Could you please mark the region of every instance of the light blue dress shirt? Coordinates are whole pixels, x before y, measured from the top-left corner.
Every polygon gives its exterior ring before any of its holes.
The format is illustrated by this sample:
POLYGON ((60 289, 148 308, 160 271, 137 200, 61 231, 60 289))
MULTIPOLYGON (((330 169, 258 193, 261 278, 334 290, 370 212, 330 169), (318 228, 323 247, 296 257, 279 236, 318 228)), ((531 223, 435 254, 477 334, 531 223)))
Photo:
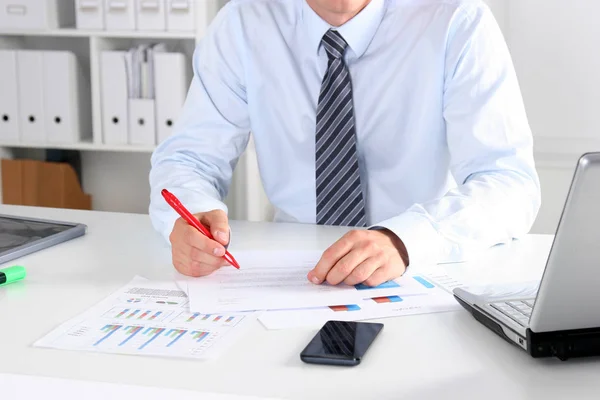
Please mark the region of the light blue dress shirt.
MULTIPOLYGON (((532 154, 532 137, 508 48, 489 8, 478 0, 374 0, 354 18, 337 29, 349 44, 345 57, 352 79, 359 165, 365 197, 368 224, 385 227, 396 233, 406 245, 411 265, 464 260, 495 244, 507 242, 528 232, 540 206, 540 188, 532 154)), ((150 214, 155 228, 167 238, 177 217, 160 196, 161 188, 172 190, 193 213, 226 208, 222 201, 228 190, 236 163, 253 133, 262 181, 269 199, 276 208, 276 221, 316 223, 315 163, 315 133, 317 101, 328 59, 320 41, 330 26, 316 14, 304 0, 232 0, 219 13, 193 55, 194 76, 185 106, 173 135, 159 146, 152 157, 150 214)))

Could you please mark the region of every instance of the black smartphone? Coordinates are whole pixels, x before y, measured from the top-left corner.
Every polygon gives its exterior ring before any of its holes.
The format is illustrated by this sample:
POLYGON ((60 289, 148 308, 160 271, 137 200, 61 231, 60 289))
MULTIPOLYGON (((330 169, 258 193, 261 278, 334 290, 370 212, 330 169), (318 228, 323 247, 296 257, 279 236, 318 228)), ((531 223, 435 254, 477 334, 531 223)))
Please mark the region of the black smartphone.
POLYGON ((383 328, 383 324, 379 323, 350 322, 342 321, 328 321, 321 329, 301 353, 300 357, 302 361, 308 363, 334 365, 354 366, 360 364, 362 358, 376 337, 383 328))

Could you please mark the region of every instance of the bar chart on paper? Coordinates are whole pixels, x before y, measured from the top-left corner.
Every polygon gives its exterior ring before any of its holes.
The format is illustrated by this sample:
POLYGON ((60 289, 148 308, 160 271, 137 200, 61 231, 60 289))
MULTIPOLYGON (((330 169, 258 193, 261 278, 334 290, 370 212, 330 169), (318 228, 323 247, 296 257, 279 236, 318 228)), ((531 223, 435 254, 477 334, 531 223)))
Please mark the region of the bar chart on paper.
POLYGON ((91 351, 143 355, 162 355, 166 356, 195 357, 207 351, 215 341, 226 335, 228 331, 218 330, 198 329, 194 328, 188 329, 179 325, 169 324, 165 325, 141 324, 128 324, 104 323, 100 318, 74 326, 54 341, 53 345, 60 348, 71 346, 76 340, 78 349, 86 349, 91 351))
POLYGON ((383 284, 382 286, 395 289, 397 293, 384 296, 372 296, 373 288, 363 285, 358 285, 358 289, 365 294, 365 298, 354 304, 338 305, 291 310, 277 311, 269 311, 261 315, 259 319, 267 329, 278 329, 295 328, 305 326, 317 327, 332 319, 347 321, 407 316, 428 313, 452 311, 460 309, 460 305, 447 293, 423 276, 419 275, 406 275, 401 279, 383 284))
POLYGON ((103 317, 108 318, 120 319, 132 321, 154 321, 158 322, 163 320, 171 315, 173 311, 158 310, 154 310, 142 308, 130 308, 116 307, 103 314, 103 317))
POLYGON ((335 312, 357 311, 361 310, 360 306, 354 304, 352 305, 343 305, 329 306, 329 310, 330 309, 335 312))
POLYGON ((81 316, 69 321, 37 342, 38 346, 72 350, 139 355, 148 355, 193 358, 197 359, 214 357, 240 334, 240 328, 256 317, 252 313, 206 314, 189 312, 175 291, 146 288, 135 288, 136 293, 146 295, 141 301, 129 301, 131 290, 127 288, 107 299, 81 316), (161 308, 154 305, 161 301, 161 308), (161 297, 152 297, 155 293, 161 297))
POLYGON ((104 334, 99 340, 94 343, 94 347, 99 345, 103 342, 108 339, 123 326, 119 325, 105 325, 101 330, 104 334))
POLYGON ((401 297, 397 296, 386 296, 382 297, 377 297, 370 299, 373 301, 378 304, 393 303, 402 302, 403 300, 401 297))
POLYGON ((220 326, 234 326, 242 320, 243 315, 212 314, 204 314, 197 312, 193 313, 183 312, 182 313, 173 318, 173 323, 181 324, 185 326, 204 327, 208 329, 220 326))

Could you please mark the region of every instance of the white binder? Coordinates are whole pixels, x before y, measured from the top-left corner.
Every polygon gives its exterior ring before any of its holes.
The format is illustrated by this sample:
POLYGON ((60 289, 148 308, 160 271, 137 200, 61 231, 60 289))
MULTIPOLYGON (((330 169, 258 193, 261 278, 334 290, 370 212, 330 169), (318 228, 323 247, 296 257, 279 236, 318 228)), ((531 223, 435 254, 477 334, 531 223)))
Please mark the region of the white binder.
POLYGON ((77 28, 84 30, 102 30, 105 28, 104 19, 104 0, 76 0, 76 14, 77 28))
POLYGON ((136 0, 136 7, 137 29, 141 31, 162 31, 166 30, 165 0, 136 0))
POLYGON ((180 53, 154 53, 154 68, 156 112, 157 140, 159 144, 171 135, 174 123, 178 118, 186 98, 188 89, 191 79, 191 73, 186 56, 180 53))
POLYGON ((17 55, 16 51, 6 50, 0 50, 0 138, 0 142, 16 142, 20 139, 19 124, 18 90, 17 79, 18 74, 17 65, 17 55))
POLYGON ((101 94, 102 118, 103 140, 105 144, 127 144, 128 140, 128 80, 125 61, 125 56, 126 52, 120 51, 105 51, 101 53, 101 94))
POLYGON ((136 30, 135 7, 134 0, 105 0, 105 22, 106 30, 136 30))
POLYGON ((84 81, 82 72, 79 66, 75 55, 67 51, 44 52, 44 87, 43 85, 46 135, 48 143, 74 143, 91 136, 91 120, 89 96, 89 91, 85 90, 88 85, 84 81))
POLYGON ((18 50, 17 54, 19 101, 20 120, 21 136, 21 141, 25 143, 45 143, 46 139, 44 123, 45 118, 44 114, 43 77, 43 52, 30 50, 18 50))
MULTIPOLYGON (((195 0, 166 0, 167 2, 166 8, 167 22, 167 31, 195 31, 196 27, 196 16, 195 9, 197 5, 195 0)), ((210 0, 211 3, 216 0, 210 0)))
POLYGON ((75 19, 74 4, 73 0, 0 0, 0 28, 8 28, 24 30, 35 30, 54 29, 66 26, 73 26, 75 19))
POLYGON ((129 144, 134 145, 156 145, 155 115, 155 101, 152 99, 129 99, 129 144))

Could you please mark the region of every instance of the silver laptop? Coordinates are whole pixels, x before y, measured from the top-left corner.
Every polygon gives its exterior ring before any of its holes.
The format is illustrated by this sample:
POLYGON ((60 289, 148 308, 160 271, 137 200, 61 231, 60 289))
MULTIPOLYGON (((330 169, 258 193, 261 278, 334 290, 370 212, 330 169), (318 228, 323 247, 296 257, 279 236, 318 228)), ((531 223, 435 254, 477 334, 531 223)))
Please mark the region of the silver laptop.
POLYGON ((483 324, 505 339, 517 345, 534 357, 556 357, 563 360, 573 357, 600 355, 600 153, 588 153, 579 159, 547 263, 538 290, 531 292, 531 296, 520 296, 513 298, 491 299, 468 292, 468 288, 454 288, 455 298, 483 324))

